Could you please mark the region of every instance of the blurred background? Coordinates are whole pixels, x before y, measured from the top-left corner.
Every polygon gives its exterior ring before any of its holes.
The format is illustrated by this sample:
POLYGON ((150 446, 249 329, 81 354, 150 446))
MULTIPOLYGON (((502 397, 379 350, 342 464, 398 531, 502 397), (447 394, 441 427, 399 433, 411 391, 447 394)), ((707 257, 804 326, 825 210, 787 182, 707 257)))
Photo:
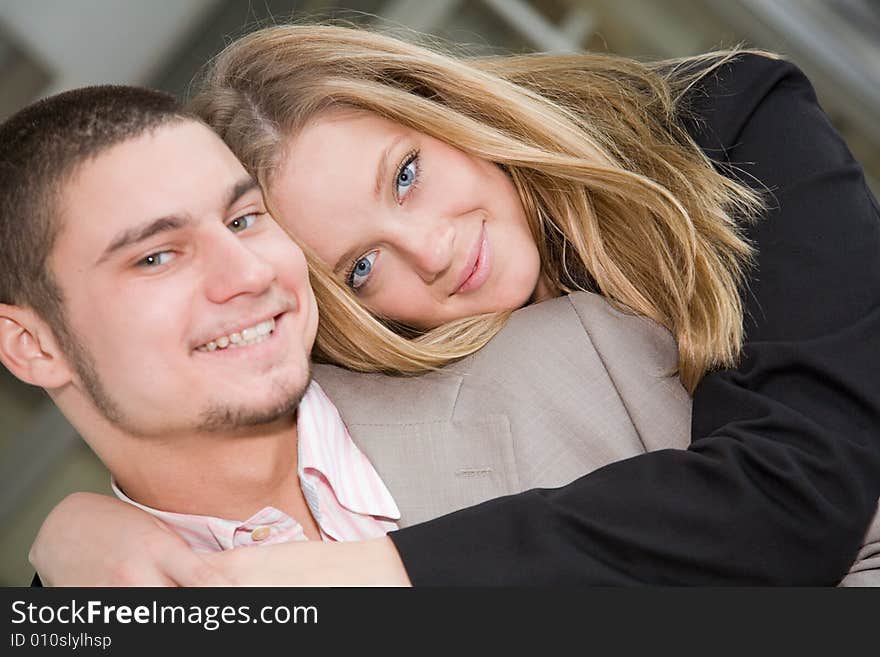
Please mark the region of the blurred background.
MULTIPOLYGON (((383 22, 441 36, 449 41, 468 44, 476 52, 571 51, 585 49, 613 52, 645 59, 678 57, 742 43, 782 53, 799 65, 813 81, 823 106, 869 175, 869 184, 880 197, 880 0, 363 0, 357 1, 287 0, 0 0, 0 119, 37 98, 77 86, 100 83, 143 84, 184 96, 201 65, 232 40, 263 24, 310 17, 341 18, 358 23, 383 22)), ((40 390, 20 383, 0 366, 0 586, 27 586, 33 573, 27 561, 28 549, 46 513, 66 494, 79 489, 110 493, 108 473, 40 390)))

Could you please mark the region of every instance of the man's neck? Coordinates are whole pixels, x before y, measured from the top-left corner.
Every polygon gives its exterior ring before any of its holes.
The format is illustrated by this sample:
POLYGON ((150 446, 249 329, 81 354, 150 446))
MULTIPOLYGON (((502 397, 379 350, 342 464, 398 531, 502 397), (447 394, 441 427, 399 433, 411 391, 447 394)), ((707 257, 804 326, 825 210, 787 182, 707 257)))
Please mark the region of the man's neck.
POLYGON ((131 500, 158 510, 239 520, 245 520, 266 506, 278 508, 298 521, 310 538, 316 538, 318 533, 302 492, 298 477, 298 438, 295 419, 288 418, 283 422, 264 431, 235 435, 205 433, 168 437, 161 440, 127 439, 123 458, 110 456, 107 462, 119 486, 131 500))

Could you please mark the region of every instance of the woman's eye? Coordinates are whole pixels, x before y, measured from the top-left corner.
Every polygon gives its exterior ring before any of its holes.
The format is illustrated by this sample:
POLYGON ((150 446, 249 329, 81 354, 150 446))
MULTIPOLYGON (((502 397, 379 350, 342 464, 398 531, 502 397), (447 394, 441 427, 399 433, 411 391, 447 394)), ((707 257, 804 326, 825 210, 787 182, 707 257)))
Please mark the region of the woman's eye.
POLYGON ((404 199, 413 187, 418 177, 418 153, 411 153, 404 161, 398 170, 395 185, 396 196, 399 201, 404 199))
POLYGON ((374 251, 363 256, 354 263, 348 277, 347 283, 352 289, 356 290, 363 286, 367 281, 372 271, 373 265, 378 253, 374 251))
POLYGON ((227 226, 232 232, 236 233, 241 232, 252 226, 256 220, 257 215, 254 213, 238 217, 228 222, 227 226))
POLYGON ((168 263, 173 257, 173 253, 170 251, 162 251, 147 255, 136 263, 138 266, 148 268, 158 267, 168 263))

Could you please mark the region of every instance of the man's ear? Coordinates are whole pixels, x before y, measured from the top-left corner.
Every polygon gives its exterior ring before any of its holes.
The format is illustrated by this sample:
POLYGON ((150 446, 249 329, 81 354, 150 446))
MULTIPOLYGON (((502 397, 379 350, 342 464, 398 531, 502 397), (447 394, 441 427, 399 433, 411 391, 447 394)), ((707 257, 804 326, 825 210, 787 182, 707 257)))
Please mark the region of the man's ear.
POLYGON ((57 388, 71 381, 71 371, 67 360, 48 326, 32 309, 14 305, 0 304, 0 361, 11 373, 24 382, 47 389, 57 388))

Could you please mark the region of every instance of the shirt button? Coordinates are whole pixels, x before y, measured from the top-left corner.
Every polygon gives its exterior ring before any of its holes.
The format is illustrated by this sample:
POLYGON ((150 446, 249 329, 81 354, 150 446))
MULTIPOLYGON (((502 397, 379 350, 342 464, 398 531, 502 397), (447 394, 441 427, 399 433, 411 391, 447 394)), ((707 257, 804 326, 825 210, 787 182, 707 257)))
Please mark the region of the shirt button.
POLYGON ((251 535, 251 539, 257 542, 262 541, 269 537, 271 530, 269 527, 263 526, 257 528, 252 531, 251 535))

